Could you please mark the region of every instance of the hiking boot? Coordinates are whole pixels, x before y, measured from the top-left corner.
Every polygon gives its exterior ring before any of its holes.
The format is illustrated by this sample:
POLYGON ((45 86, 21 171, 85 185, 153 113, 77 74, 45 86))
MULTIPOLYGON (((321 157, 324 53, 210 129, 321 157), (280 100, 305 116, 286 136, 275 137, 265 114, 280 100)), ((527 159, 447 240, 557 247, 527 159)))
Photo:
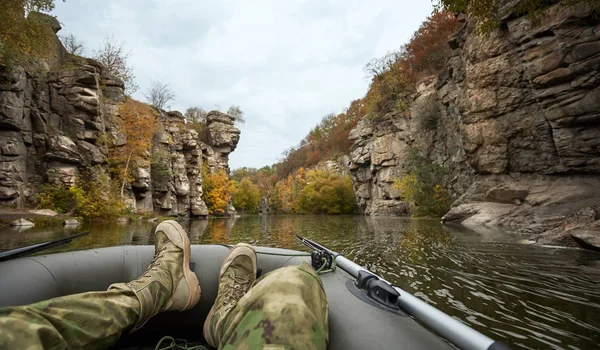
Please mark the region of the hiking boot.
POLYGON ((128 283, 119 283, 109 286, 108 290, 130 290, 134 292, 140 303, 140 317, 132 331, 136 330, 143 326, 147 320, 162 311, 183 311, 188 310, 195 306, 200 298, 201 289, 196 276, 189 267, 191 252, 189 239, 184 229, 175 221, 170 220, 159 223, 155 231, 155 253, 154 258, 144 274, 137 279, 128 283))
POLYGON ((203 331, 205 340, 213 347, 218 348, 221 339, 223 322, 231 310, 236 306, 238 301, 246 294, 256 279, 257 267, 257 256, 253 247, 248 244, 242 243, 237 243, 230 251, 224 261, 219 274, 219 282, 218 293, 215 302, 208 315, 204 324, 203 331))

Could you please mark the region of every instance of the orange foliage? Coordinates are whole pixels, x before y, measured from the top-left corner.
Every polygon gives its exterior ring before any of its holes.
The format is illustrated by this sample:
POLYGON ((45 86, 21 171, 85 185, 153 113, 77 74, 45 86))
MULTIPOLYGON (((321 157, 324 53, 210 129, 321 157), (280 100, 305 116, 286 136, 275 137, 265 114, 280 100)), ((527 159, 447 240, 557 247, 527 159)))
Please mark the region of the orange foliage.
POLYGON ((111 168, 111 172, 115 173, 120 180, 125 181, 131 180, 130 169, 142 160, 147 158, 151 145, 153 136, 156 128, 156 115, 154 111, 150 106, 132 99, 128 99, 119 109, 119 114, 122 120, 120 124, 127 139, 126 144, 120 147, 114 147, 110 149, 109 160, 111 168))

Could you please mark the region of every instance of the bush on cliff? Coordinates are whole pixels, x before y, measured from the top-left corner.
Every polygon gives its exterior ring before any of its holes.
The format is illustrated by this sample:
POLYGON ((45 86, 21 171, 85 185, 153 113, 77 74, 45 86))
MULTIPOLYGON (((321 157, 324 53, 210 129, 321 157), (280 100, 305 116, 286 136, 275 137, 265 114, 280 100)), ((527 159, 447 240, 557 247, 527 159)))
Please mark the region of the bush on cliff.
POLYGON ((210 215, 224 215, 231 199, 231 193, 233 189, 232 183, 227 174, 224 170, 219 170, 214 173, 211 172, 207 165, 203 165, 202 168, 203 192, 202 198, 207 206, 210 215))
MULTIPOLYGON (((462 0, 435 0, 434 5, 435 9, 467 14, 469 18, 477 20, 478 30, 479 34, 488 34, 500 25, 500 5, 508 3, 508 1, 488 0, 472 0, 468 1, 462 0)), ((543 10, 552 5, 559 3, 566 8, 582 2, 589 4, 596 15, 600 15, 600 3, 596 0, 523 0, 513 3, 513 10, 516 15, 527 15, 531 16, 535 19, 541 16, 543 10)))
POLYGON ((445 169, 438 165, 430 162, 424 157, 419 152, 416 148, 409 148, 405 163, 406 172, 400 179, 396 179, 394 183, 394 187, 398 192, 402 200, 408 202, 411 207, 411 214, 414 216, 432 216, 441 217, 450 209, 451 201, 450 195, 444 184, 445 169))
POLYGON ((38 193, 38 208, 51 209, 61 213, 71 213, 76 216, 81 216, 84 220, 89 221, 100 219, 105 220, 115 218, 125 213, 126 207, 119 195, 118 185, 111 182, 109 176, 100 167, 96 167, 83 171, 75 186, 68 187, 60 185, 54 185, 46 184, 41 186, 38 193))
POLYGON ((53 17, 39 14, 29 16, 34 12, 50 12, 54 7, 54 0, 2 0, 0 3, 0 66, 9 67, 27 60, 41 57, 45 58, 55 51, 56 38, 49 22, 53 20, 57 22, 53 17))

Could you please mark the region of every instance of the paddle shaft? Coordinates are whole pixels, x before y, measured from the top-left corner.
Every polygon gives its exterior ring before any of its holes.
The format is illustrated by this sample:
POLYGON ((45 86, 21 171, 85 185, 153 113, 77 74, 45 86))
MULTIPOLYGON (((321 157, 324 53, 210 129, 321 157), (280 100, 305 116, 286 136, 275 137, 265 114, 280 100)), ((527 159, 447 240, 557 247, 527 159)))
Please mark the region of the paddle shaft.
POLYGON ((36 253, 50 248, 69 243, 74 239, 88 234, 88 232, 85 232, 66 237, 51 241, 27 246, 13 249, 8 251, 0 252, 0 262, 14 259, 20 257, 36 253))
POLYGON ((458 347, 465 350, 474 350, 511 349, 501 342, 497 342, 475 330, 465 324, 417 298, 404 290, 392 284, 381 277, 374 274, 367 269, 316 242, 301 237, 295 236, 299 241, 314 250, 323 250, 334 256, 337 266, 355 278, 358 278, 359 271, 365 271, 376 276, 381 280, 387 283, 399 292, 398 305, 411 315, 458 347))

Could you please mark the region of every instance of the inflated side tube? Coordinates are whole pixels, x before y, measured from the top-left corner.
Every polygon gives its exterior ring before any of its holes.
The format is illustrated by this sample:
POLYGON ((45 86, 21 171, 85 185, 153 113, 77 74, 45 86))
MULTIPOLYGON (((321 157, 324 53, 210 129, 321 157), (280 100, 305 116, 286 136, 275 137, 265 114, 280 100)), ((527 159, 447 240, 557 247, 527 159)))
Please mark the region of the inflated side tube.
MULTIPOLYGON (((153 259, 154 246, 120 246, 113 247, 27 257, 0 263, 0 306, 10 306, 23 305, 65 295, 84 292, 105 290, 112 283, 125 282, 135 279, 142 274, 153 259)), ((347 281, 354 283, 354 278, 339 268, 335 271, 321 275, 329 306, 329 349, 452 349, 446 341, 434 334, 410 317, 402 316, 368 304, 355 297, 346 286, 347 281)), ((203 290, 200 301, 194 309, 184 312, 165 312, 154 317, 138 332, 131 336, 141 340, 154 340, 158 336, 168 335, 186 337, 189 341, 202 336, 202 325, 217 295, 219 269, 228 252, 228 247, 220 245, 193 245, 191 263, 203 290)), ((282 266, 297 265, 305 261, 310 263, 310 254, 291 250, 257 247, 258 257, 258 267, 265 274, 282 266)))

